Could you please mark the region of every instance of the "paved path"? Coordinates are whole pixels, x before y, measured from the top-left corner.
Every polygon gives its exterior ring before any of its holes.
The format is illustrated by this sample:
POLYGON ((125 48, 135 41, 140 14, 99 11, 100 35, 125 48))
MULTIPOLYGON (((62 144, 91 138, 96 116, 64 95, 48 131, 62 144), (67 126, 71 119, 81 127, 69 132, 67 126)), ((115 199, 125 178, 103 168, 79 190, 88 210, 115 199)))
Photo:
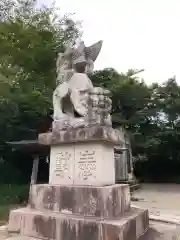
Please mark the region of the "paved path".
POLYGON ((145 208, 149 209, 149 212, 157 216, 161 214, 161 213, 166 214, 171 214, 175 215, 180 218, 180 185, 170 184, 142 184, 142 188, 138 191, 133 194, 133 197, 139 199, 138 201, 133 201, 133 204, 143 208, 145 208))
POLYGON ((150 226, 148 232, 143 236, 139 239, 137 240, 180 240, 180 229, 177 225, 164 223, 152 221, 150 221, 150 226))

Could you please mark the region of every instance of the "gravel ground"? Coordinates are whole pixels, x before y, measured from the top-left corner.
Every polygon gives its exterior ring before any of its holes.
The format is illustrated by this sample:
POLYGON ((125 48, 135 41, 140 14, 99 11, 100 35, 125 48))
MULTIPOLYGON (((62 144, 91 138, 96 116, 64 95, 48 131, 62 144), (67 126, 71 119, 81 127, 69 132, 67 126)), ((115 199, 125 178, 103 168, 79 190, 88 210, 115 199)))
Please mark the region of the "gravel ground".
POLYGON ((152 221, 150 221, 150 226, 148 232, 143 236, 138 240, 180 240, 180 229, 177 225, 164 223, 152 221))
POLYGON ((134 201, 132 202, 133 204, 142 208, 146 208, 149 209, 149 212, 156 215, 160 215, 161 213, 166 214, 172 214, 180 217, 180 185, 172 184, 142 184, 141 190, 137 191, 138 192, 133 193, 133 198, 138 199, 138 201, 134 201))
POLYGON ((132 201, 132 204, 141 208, 149 209, 150 217, 154 218, 165 219, 165 221, 174 221, 179 222, 179 225, 174 224, 170 224, 157 221, 150 221, 150 226, 149 230, 146 235, 139 240, 180 240, 180 185, 172 184, 142 184, 140 190, 134 193, 133 194, 133 198, 137 201, 132 201))

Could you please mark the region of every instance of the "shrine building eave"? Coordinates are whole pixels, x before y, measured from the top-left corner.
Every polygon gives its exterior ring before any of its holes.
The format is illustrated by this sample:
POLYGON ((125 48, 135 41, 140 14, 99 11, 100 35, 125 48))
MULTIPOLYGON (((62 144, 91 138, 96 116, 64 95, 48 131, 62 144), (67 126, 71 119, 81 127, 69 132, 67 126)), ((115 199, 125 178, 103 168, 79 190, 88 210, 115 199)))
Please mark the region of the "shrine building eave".
POLYGON ((50 147, 45 145, 40 144, 39 145, 38 140, 20 140, 22 141, 17 141, 7 142, 5 143, 12 147, 13 152, 14 151, 18 151, 28 153, 32 155, 41 155, 48 154, 50 150, 50 147))

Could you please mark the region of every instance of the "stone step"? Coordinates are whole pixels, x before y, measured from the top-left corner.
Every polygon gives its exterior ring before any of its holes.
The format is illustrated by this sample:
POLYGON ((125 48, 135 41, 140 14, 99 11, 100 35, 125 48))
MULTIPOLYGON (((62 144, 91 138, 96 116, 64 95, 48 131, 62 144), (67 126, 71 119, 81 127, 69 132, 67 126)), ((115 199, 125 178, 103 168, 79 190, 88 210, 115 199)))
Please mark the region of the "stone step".
POLYGON ((104 218, 114 218, 127 211, 130 209, 130 193, 129 186, 124 184, 106 186, 102 187, 84 186, 73 186, 75 185, 67 186, 57 185, 43 184, 38 185, 32 185, 31 188, 29 203, 31 208, 42 211, 50 210, 54 212, 58 212, 65 213, 70 215, 74 214, 76 215, 97 217, 104 218))
POLYGON ((5 239, 6 240, 38 240, 38 238, 30 237, 26 236, 22 236, 18 235, 16 236, 11 236, 5 239))
POLYGON ((115 240, 119 239, 124 240, 135 240, 145 233, 148 228, 149 223, 148 216, 148 211, 134 208, 127 212, 122 214, 119 218, 109 220, 107 219, 101 220, 97 218, 91 217, 79 217, 74 215, 70 215, 59 213, 54 213, 50 211, 43 212, 41 211, 33 210, 29 208, 21 208, 23 209, 12 210, 10 214, 8 229, 10 233, 14 232, 19 234, 22 236, 27 236, 35 238, 46 239, 63 240, 67 239, 72 240, 104 240, 106 239, 115 240))
POLYGON ((4 226, 0 226, 0 240, 1 240, 5 239, 8 235, 8 232, 7 227, 5 224, 4 226))

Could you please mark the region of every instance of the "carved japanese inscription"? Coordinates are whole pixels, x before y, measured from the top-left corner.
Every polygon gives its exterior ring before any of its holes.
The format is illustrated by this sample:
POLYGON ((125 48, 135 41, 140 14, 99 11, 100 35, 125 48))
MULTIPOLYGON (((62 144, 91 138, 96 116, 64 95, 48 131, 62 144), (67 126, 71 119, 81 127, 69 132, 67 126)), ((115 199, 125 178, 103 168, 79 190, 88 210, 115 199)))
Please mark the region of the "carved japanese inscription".
POLYGON ((70 179, 71 177, 69 173, 70 166, 70 162, 71 158, 72 158, 71 153, 67 152, 59 152, 58 154, 57 152, 56 159, 56 163, 55 172, 56 176, 58 176, 62 178, 66 177, 65 176, 69 178, 70 179))
POLYGON ((94 178, 95 180, 96 176, 96 168, 97 170, 96 161, 96 151, 94 150, 86 150, 79 152, 78 170, 78 178, 82 180, 88 180, 90 177, 91 179, 94 178))

